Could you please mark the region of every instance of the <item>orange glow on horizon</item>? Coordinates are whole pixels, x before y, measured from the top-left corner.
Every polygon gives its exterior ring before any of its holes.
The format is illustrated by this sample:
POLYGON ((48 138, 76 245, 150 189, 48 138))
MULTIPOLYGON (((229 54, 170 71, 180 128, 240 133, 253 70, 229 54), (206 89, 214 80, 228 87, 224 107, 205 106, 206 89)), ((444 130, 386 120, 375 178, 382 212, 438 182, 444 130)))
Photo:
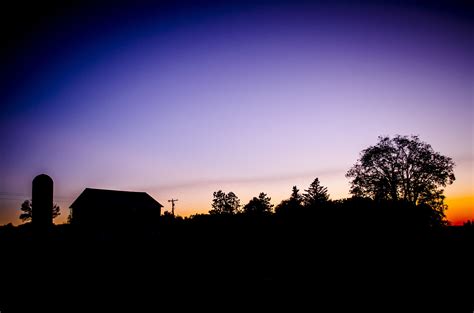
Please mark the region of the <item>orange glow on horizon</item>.
POLYGON ((468 220, 474 221, 474 193, 469 195, 464 195, 449 197, 446 198, 446 203, 448 206, 448 210, 446 211, 446 215, 448 219, 452 225, 461 225, 468 220))

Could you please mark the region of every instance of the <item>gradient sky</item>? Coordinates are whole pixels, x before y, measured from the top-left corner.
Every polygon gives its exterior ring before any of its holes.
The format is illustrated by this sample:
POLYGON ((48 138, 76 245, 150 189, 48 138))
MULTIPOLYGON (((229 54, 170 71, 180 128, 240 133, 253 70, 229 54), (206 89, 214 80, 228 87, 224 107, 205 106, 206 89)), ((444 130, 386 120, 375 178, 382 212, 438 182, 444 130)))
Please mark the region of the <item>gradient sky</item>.
POLYGON ((26 15, 19 9, 7 13, 15 17, 2 54, 0 132, 0 225, 10 222, 18 224, 20 202, 31 197, 31 181, 37 174, 46 173, 55 181, 55 201, 61 205, 62 214, 55 223, 65 222, 69 206, 85 187, 147 191, 169 210, 168 198, 178 198, 176 213, 184 215, 209 211, 213 190, 234 191, 244 203, 262 191, 268 193, 275 204, 288 197, 293 184, 304 190, 316 176, 328 188, 332 199, 348 197, 349 183, 344 175, 357 159, 361 150, 376 143, 379 135, 418 135, 437 151, 454 159, 456 182, 446 189, 449 219, 455 223, 474 218, 473 74, 474 62, 472 11, 456 4, 417 5, 369 2, 353 6, 347 1, 327 4, 264 1, 235 4, 200 3, 139 5, 122 2, 99 5, 85 4, 59 8, 34 8, 26 15))

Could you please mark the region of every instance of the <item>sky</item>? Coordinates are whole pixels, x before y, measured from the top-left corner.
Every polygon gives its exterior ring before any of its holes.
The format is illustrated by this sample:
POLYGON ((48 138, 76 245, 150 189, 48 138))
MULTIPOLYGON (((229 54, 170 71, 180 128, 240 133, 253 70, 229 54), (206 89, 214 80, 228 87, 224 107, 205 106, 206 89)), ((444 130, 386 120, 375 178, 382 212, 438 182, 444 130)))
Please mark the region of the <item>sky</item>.
POLYGON ((214 190, 234 191, 244 204, 261 192, 266 192, 275 204, 288 197, 294 184, 303 192, 316 176, 328 190, 332 199, 349 197, 349 181, 344 175, 358 158, 362 150, 377 143, 377 136, 418 135, 437 151, 455 160, 456 182, 446 188, 449 220, 456 225, 474 217, 474 155, 473 100, 474 62, 472 8, 456 1, 452 2, 364 1, 354 4, 348 1, 299 2, 274 1, 135 3, 124 1, 94 3, 85 1, 53 6, 47 2, 26 9, 20 6, 4 11, 11 26, 5 32, 1 57, 0 92, 0 225, 8 223, 19 224, 19 208, 24 199, 31 199, 31 182, 36 175, 46 173, 54 179, 54 198, 63 212, 54 222, 65 223, 72 202, 86 187, 123 190, 146 191, 170 211, 168 199, 177 198, 176 213, 183 216, 209 211, 214 190))

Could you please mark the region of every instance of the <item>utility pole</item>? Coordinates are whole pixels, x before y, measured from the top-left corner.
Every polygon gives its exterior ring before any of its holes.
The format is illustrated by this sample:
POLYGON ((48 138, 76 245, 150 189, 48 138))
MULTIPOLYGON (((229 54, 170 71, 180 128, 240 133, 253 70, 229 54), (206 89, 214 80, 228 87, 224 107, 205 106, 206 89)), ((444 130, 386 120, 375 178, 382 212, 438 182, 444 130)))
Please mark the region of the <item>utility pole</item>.
POLYGON ((179 201, 177 200, 179 199, 173 199, 173 198, 167 201, 172 203, 172 214, 173 218, 175 216, 174 212, 175 206, 175 202, 179 201))

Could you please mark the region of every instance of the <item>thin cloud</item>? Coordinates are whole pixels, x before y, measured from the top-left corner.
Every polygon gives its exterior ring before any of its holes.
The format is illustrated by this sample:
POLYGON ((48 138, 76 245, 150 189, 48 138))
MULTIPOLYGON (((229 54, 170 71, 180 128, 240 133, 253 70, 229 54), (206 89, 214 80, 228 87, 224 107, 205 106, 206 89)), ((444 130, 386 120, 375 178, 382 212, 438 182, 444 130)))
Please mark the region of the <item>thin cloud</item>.
POLYGON ((344 176, 345 170, 341 169, 328 169, 330 170, 314 171, 310 172, 290 173, 279 174, 263 176, 247 177, 214 178, 197 180, 167 184, 161 184, 153 186, 152 189, 157 189, 161 190, 174 189, 192 188, 217 185, 238 184, 267 183, 284 181, 320 177, 338 175, 344 176))

